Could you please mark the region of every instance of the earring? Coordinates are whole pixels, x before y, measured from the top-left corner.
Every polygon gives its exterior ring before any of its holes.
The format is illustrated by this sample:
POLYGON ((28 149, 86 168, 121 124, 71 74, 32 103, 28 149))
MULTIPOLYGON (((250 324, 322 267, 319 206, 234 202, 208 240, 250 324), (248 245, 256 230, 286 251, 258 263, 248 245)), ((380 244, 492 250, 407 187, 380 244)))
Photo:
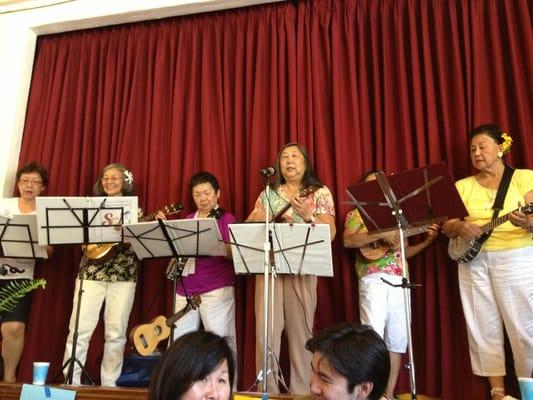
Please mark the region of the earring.
POLYGON ((499 158, 502 158, 503 156, 503 152, 502 151, 498 151, 497 155, 498 155, 499 158))

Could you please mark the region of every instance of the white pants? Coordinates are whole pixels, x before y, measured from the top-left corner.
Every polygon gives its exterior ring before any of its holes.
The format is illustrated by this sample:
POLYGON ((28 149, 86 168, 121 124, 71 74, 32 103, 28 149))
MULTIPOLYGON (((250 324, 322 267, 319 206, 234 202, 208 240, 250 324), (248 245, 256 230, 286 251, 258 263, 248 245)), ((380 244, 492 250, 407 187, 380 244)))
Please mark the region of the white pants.
MULTIPOLYGON (((76 357, 84 366, 86 361, 89 342, 99 319, 100 310, 105 300, 104 320, 105 332, 105 340, 101 370, 101 386, 116 386, 116 381, 121 373, 126 337, 126 333, 130 312, 133 304, 136 282, 105 282, 89 280, 84 280, 80 311, 76 352, 76 357)), ((64 357, 64 363, 71 357, 72 345, 78 298, 79 279, 76 279, 73 305, 64 357)), ((73 385, 80 385, 81 368, 75 363, 73 378, 73 385)), ((68 367, 63 373, 68 374, 68 367)))
MULTIPOLYGON (((177 338, 189 332, 197 331, 202 323, 205 330, 213 332, 227 339, 236 357, 236 339, 235 316, 235 307, 234 286, 227 286, 200 295, 201 303, 199 307, 195 310, 191 310, 178 320, 174 332, 174 338, 177 338)), ((177 312, 187 306, 187 301, 185 297, 178 294, 176 296, 175 311, 177 312)))
POLYGON ((407 334, 405 312, 404 289, 397 287, 393 287, 382 281, 381 277, 393 284, 400 284, 402 281, 402 277, 383 273, 375 273, 362 277, 359 281, 359 294, 360 316, 361 323, 372 326, 375 331, 383 338, 389 351, 397 353, 405 353, 407 346, 407 334))
POLYGON ((480 376, 505 376, 504 334, 503 329, 504 324, 512 349, 517 376, 530 376, 533 369, 533 247, 519 249, 490 252, 481 252, 477 258, 467 264, 460 264, 458 273, 461 297, 468 333, 470 355, 473 373, 480 376))

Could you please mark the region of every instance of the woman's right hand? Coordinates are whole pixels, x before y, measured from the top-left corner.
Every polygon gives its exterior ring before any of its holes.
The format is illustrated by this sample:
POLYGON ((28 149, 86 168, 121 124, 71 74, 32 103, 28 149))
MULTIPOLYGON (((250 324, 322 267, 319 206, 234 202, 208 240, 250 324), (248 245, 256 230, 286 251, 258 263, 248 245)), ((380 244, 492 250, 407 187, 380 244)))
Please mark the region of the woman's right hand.
POLYGON ((464 221, 457 221, 457 226, 456 231, 458 236, 467 241, 473 240, 481 236, 483 232, 479 225, 464 221))
POLYGON ((156 220, 158 219, 163 220, 167 220, 167 217, 165 213, 161 210, 160 210, 154 215, 156 216, 154 216, 156 220))

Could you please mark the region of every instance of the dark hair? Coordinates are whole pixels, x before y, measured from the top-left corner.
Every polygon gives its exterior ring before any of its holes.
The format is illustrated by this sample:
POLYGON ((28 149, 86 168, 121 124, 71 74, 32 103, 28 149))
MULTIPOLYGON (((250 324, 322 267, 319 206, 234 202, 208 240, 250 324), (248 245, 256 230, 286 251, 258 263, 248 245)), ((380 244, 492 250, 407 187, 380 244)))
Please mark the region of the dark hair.
POLYGON ((503 132, 498 125, 494 124, 484 124, 479 126, 478 126, 471 130, 469 134, 469 140, 471 141, 476 135, 484 134, 490 137, 498 144, 504 143, 504 140, 501 136, 503 132))
POLYGON ((356 385, 366 382, 373 382, 373 389, 369 396, 369 400, 378 400, 383 394, 387 385, 390 369, 390 360, 388 351, 382 338, 369 326, 345 322, 323 330, 307 341, 306 349, 314 353, 319 351, 334 370, 346 378, 348 383, 347 392, 352 393, 356 385))
POLYGON ((18 181, 22 174, 34 173, 35 172, 39 174, 43 184, 43 186, 47 186, 49 179, 49 175, 47 169, 42 165, 35 161, 27 163, 20 167, 16 173, 16 180, 18 181))
POLYGON ((286 181, 281 173, 281 169, 280 164, 281 156, 284 150, 289 147, 296 147, 301 153, 303 155, 306 166, 306 169, 302 181, 302 189, 306 189, 310 187, 320 188, 324 185, 316 178, 307 152, 305 148, 299 144, 295 142, 291 142, 286 144, 282 146, 278 153, 276 163, 276 171, 278 171, 273 187, 276 188, 285 183, 286 181))
POLYGON ((201 171, 191 177, 189 184, 189 191, 192 193, 193 188, 199 184, 208 183, 213 187, 216 192, 221 188, 217 179, 211 172, 201 171))
POLYGON ((148 400, 179 400, 191 387, 195 382, 203 379, 212 372, 226 359, 229 372, 229 380, 230 392, 233 387, 235 372, 235 365, 233 353, 226 339, 214 333, 206 331, 194 331, 186 334, 178 338, 165 352, 156 367, 150 382, 148 400))
POLYGON ((122 194, 127 196, 134 193, 133 178, 131 174, 123 164, 117 163, 111 163, 102 168, 95 183, 93 187, 93 193, 98 196, 105 196, 106 194, 102 184, 102 179, 105 172, 111 169, 117 169, 122 172, 123 184, 122 194), (127 179, 129 175, 131 177, 131 181, 129 183, 127 179))

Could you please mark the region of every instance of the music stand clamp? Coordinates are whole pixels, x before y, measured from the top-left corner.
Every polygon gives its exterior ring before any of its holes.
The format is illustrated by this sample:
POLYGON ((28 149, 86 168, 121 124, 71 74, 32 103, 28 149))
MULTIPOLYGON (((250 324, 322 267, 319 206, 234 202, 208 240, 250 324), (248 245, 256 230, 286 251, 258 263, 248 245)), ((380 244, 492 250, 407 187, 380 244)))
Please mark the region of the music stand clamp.
POLYGON ((416 399, 417 394, 411 325, 411 307, 409 290, 421 285, 411 283, 408 278, 405 248, 405 240, 407 236, 424 232, 432 223, 439 223, 449 218, 462 218, 467 213, 451 179, 444 163, 438 163, 387 177, 383 171, 377 171, 376 176, 376 181, 370 181, 348 188, 347 193, 359 210, 369 233, 376 233, 394 230, 399 231, 402 275, 402 284, 395 285, 382 278, 382 281, 394 287, 401 287, 403 291, 408 344, 408 352, 409 360, 406 366, 409 370, 411 394, 411 399, 416 399))
POLYGON ((270 299, 269 296, 268 285, 265 285, 264 294, 264 331, 263 368, 257 373, 256 383, 261 382, 263 394, 268 392, 267 374, 272 372, 268 367, 271 354, 268 344, 268 317, 274 298, 273 290, 275 274, 301 274, 333 277, 333 271, 330 230, 328 224, 320 224, 260 223, 229 224, 230 241, 236 274, 263 274, 267 281, 270 274, 270 299), (272 249, 266 254, 267 242, 270 250, 270 238, 272 238, 272 249))
MULTIPOLYGON (((87 259, 86 250, 87 244, 117 243, 123 241, 123 237, 121 227, 123 223, 128 223, 137 219, 137 197, 37 197, 36 201, 39 243, 51 245, 56 244, 83 244, 83 257, 87 259)), ((54 381, 68 368, 65 380, 65 384, 73 384, 75 363, 80 367, 82 375, 86 377, 90 384, 95 385, 94 381, 76 356, 80 313, 83 290, 83 277, 81 273, 77 297, 77 303, 72 343, 71 356, 63 365, 58 373, 54 376, 54 381)))

